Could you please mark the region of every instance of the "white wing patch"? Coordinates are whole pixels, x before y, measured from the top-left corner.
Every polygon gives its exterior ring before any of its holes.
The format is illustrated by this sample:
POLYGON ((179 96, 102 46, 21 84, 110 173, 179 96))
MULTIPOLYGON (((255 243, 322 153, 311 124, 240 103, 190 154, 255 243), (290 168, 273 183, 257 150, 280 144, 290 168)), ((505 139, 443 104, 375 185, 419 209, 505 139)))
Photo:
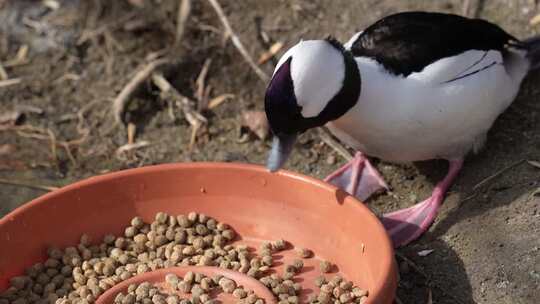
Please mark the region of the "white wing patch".
POLYGON ((470 50, 455 56, 441 59, 427 66, 420 72, 410 74, 407 78, 413 79, 427 83, 434 84, 442 84, 465 78, 489 69, 497 65, 503 65, 503 59, 502 54, 498 51, 492 50, 488 51, 470 50))

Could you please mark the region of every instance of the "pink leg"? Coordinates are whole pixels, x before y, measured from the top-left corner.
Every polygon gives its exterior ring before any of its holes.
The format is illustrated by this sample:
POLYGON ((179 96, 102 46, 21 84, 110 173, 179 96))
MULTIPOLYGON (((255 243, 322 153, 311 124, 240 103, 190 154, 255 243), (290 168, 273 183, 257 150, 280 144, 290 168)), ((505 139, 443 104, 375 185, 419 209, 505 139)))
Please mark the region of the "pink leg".
POLYGON ((384 215, 382 221, 393 242, 395 247, 405 245, 416 239, 424 233, 434 221, 445 194, 462 167, 463 159, 450 161, 449 171, 443 180, 437 184, 432 193, 431 197, 420 203, 408 208, 389 213, 384 215))
POLYGON ((382 189, 388 189, 387 185, 376 169, 372 166, 367 158, 362 153, 357 152, 354 159, 338 170, 327 177, 325 181, 345 190, 350 194, 356 197, 361 201, 365 201, 370 196, 374 193, 382 189))

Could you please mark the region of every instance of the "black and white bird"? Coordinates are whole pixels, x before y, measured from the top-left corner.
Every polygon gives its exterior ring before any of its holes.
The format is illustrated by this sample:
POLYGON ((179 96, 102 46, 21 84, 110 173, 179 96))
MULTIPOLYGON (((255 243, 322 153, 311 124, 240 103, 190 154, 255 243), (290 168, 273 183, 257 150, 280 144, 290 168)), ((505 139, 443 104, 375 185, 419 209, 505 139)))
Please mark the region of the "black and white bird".
POLYGON ((388 187, 366 156, 376 157, 388 162, 408 162, 435 159, 447 159, 450 165, 446 177, 436 185, 430 198, 412 207, 384 215, 382 221, 396 246, 407 244, 421 235, 433 222, 446 192, 460 170, 465 156, 471 152, 478 152, 484 144, 487 133, 496 119, 515 99, 523 79, 540 61, 540 37, 520 41, 496 25, 481 19, 471 19, 451 14, 423 12, 404 12, 385 17, 354 36, 344 45, 334 39, 302 41, 287 51, 278 62, 265 96, 265 112, 275 137, 266 167, 275 172, 283 165, 291 151, 297 135, 308 129, 325 125, 340 139, 358 151, 353 160, 326 179, 363 201, 375 191, 388 187))

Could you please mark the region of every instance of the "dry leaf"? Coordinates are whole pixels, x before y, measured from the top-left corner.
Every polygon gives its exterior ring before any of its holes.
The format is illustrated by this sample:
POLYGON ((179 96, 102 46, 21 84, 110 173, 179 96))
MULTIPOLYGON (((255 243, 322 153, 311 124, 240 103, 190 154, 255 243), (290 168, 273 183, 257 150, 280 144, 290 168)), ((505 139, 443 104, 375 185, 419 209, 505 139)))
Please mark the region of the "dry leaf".
POLYGON ((539 14, 535 16, 529 21, 530 26, 535 26, 539 24, 540 24, 540 14, 539 14))
POLYGON ((266 116, 265 112, 261 111, 247 111, 242 114, 242 126, 246 126, 248 128, 262 140, 266 139, 269 133, 269 125, 266 116))
POLYGON ((264 52, 259 58, 258 63, 259 65, 264 63, 271 59, 274 56, 283 48, 284 44, 281 42, 276 42, 270 47, 268 51, 264 52))

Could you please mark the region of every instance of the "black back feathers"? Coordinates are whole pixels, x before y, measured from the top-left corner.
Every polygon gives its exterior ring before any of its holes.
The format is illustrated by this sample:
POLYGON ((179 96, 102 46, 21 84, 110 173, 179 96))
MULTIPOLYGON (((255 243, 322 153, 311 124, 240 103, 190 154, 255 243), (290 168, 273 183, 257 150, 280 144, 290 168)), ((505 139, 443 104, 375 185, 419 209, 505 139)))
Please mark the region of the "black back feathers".
POLYGON ((509 45, 520 47, 521 43, 515 38, 497 26, 484 20, 467 18, 450 14, 422 12, 405 12, 386 17, 378 21, 366 29, 352 45, 351 51, 355 57, 362 56, 375 59, 389 71, 397 75, 406 76, 414 72, 420 72, 428 65, 440 59, 457 55, 469 50, 498 50, 504 54, 505 48, 509 45))

